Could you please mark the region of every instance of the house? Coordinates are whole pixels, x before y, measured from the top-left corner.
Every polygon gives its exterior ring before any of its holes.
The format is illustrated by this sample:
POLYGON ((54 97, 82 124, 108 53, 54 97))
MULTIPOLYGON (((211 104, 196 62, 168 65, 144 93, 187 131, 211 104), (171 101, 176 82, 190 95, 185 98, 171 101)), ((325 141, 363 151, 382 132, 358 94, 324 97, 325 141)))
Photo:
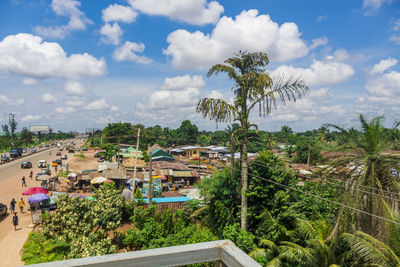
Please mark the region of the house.
POLYGON ((137 172, 143 171, 146 165, 145 161, 141 159, 138 158, 136 159, 133 157, 126 159, 122 164, 125 169, 127 176, 132 176, 133 178, 135 163, 135 159, 136 161, 136 166, 137 172))
POLYGON ((206 151, 209 149, 205 148, 196 146, 185 146, 177 149, 173 149, 169 152, 172 154, 178 152, 178 155, 182 155, 189 158, 199 158, 202 151, 206 151))
POLYGON ((212 146, 203 147, 195 146, 187 146, 170 149, 169 153, 172 155, 183 156, 189 158, 194 158, 194 159, 202 157, 211 158, 218 158, 223 157, 224 154, 228 152, 228 150, 224 147, 216 146, 212 145, 212 146))
MULTIPOLYGON (((248 159, 254 159, 257 155, 257 153, 247 153, 248 157, 248 159)), ((241 153, 237 152, 235 153, 234 154, 234 159, 236 160, 240 160, 240 154, 241 153)), ((229 160, 231 158, 231 154, 226 154, 225 157, 227 157, 223 160, 229 160)))
POLYGON ((225 154, 229 152, 227 148, 225 147, 211 145, 211 146, 202 147, 208 150, 205 151, 202 151, 200 154, 201 157, 212 158, 222 158, 225 154))
MULTIPOLYGON (((190 185, 192 185, 199 180, 199 176, 197 172, 189 168, 184 164, 179 162, 163 161, 156 161, 152 163, 152 176, 164 176, 168 182, 184 181, 186 185, 188 181, 190 185)), ((142 178, 145 181, 149 180, 149 162, 146 166, 146 172, 138 174, 138 178, 142 178)))
POLYGON ((117 154, 124 159, 128 158, 135 157, 142 159, 143 159, 143 155, 141 151, 137 151, 136 149, 132 147, 128 147, 127 149, 123 149, 122 151, 117 154))
POLYGON ((152 160, 153 162, 158 161, 168 161, 173 162, 175 161, 174 157, 167 153, 161 149, 159 148, 154 148, 156 149, 152 150, 152 160))

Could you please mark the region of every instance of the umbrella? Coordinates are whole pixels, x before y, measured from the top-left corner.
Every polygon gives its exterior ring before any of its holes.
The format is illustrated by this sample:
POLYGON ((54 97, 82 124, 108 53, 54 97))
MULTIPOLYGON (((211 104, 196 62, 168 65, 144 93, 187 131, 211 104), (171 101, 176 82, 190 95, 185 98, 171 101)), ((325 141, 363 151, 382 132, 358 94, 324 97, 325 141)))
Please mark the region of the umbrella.
POLYGON ((95 201, 96 200, 94 196, 92 194, 90 197, 89 195, 86 199, 93 201, 95 201))
POLYGON ((28 198, 28 201, 31 202, 40 202, 44 200, 46 200, 50 198, 49 196, 43 193, 37 193, 39 194, 35 194, 28 198))
POLYGON ((37 179, 37 180, 42 181, 46 181, 52 178, 51 177, 50 175, 40 175, 37 179))
POLYGON ((104 177, 95 177, 97 178, 92 179, 90 183, 93 184, 101 184, 105 182, 112 182, 111 180, 104 177))
POLYGON ((68 175, 69 178, 74 178, 78 176, 76 173, 71 173, 69 174, 68 175))
POLYGON ((24 195, 32 195, 36 194, 41 193, 47 194, 48 192, 49 191, 41 187, 33 187, 31 188, 30 188, 26 190, 21 194, 24 195))
POLYGON ((79 196, 83 199, 84 199, 87 197, 81 194, 73 194, 70 196, 75 197, 79 196))
POLYGON ((161 178, 162 181, 166 181, 167 179, 167 177, 163 175, 161 178))
POLYGON ((132 198, 132 191, 128 189, 124 189, 121 194, 124 198, 128 200, 132 198))

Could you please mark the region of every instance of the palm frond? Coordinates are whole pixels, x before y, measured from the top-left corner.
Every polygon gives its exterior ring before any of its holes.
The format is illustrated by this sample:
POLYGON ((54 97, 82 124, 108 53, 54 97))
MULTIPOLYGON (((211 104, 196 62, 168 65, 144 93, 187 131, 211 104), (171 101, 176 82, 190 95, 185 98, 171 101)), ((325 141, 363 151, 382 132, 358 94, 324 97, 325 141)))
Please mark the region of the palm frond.
POLYGON ((202 114, 204 118, 207 117, 211 120, 218 122, 229 122, 235 119, 238 113, 238 111, 235 106, 228 103, 222 99, 206 98, 202 98, 198 103, 196 110, 197 112, 202 114))
POLYGON ((237 83, 239 83, 241 79, 239 74, 237 72, 233 67, 222 64, 216 64, 210 68, 207 74, 208 78, 209 77, 214 74, 216 75, 220 73, 221 72, 227 73, 230 79, 236 80, 234 81, 237 83))
POLYGON ((283 266, 282 260, 278 257, 275 257, 275 258, 269 261, 265 266, 268 267, 279 267, 283 266))
POLYGON ((318 266, 318 262, 312 253, 311 253, 309 248, 305 248, 295 243, 287 241, 282 241, 280 247, 279 245, 280 256, 281 258, 286 260, 291 263, 299 263, 304 264, 308 266, 318 266))
POLYGON ((303 237, 307 239, 317 238, 317 232, 308 220, 305 220, 300 218, 296 218, 296 222, 295 223, 296 227, 296 231, 303 237))

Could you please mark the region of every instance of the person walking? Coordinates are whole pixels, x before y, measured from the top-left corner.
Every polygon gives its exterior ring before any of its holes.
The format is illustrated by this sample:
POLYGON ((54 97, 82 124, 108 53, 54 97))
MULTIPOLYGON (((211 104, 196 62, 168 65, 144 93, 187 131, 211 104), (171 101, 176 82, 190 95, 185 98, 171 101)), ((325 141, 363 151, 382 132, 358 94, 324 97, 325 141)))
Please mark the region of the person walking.
POLYGON ((23 198, 21 198, 18 203, 20 208, 21 213, 23 213, 24 206, 25 204, 23 198))
POLYGON ((25 176, 23 176, 21 180, 22 184, 22 186, 23 186, 27 187, 25 179, 25 176))
POLYGON ((29 176, 32 181, 33 174, 33 171, 31 171, 29 176))
POLYGON ((14 215, 12 219, 12 222, 14 226, 15 231, 17 230, 18 222, 19 224, 19 219, 16 212, 15 214, 14 212, 14 215))
POLYGON ((16 200, 13 198, 10 204, 10 207, 11 213, 15 213, 15 210, 16 200))

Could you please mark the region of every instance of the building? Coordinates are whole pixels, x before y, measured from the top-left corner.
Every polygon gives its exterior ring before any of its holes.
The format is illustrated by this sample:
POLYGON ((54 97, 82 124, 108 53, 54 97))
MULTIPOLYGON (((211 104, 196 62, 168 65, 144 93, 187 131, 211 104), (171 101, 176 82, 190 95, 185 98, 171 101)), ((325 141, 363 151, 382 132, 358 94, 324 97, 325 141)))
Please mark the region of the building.
POLYGON ((143 155, 141 151, 137 151, 136 149, 132 147, 127 147, 129 148, 124 149, 120 152, 118 153, 119 157, 123 157, 121 158, 125 159, 133 157, 136 157, 142 159, 143 159, 143 155))
POLYGON ((156 149, 152 150, 152 160, 153 162, 158 161, 166 161, 173 162, 175 161, 174 157, 167 153, 161 149, 159 148, 154 148, 156 149))

